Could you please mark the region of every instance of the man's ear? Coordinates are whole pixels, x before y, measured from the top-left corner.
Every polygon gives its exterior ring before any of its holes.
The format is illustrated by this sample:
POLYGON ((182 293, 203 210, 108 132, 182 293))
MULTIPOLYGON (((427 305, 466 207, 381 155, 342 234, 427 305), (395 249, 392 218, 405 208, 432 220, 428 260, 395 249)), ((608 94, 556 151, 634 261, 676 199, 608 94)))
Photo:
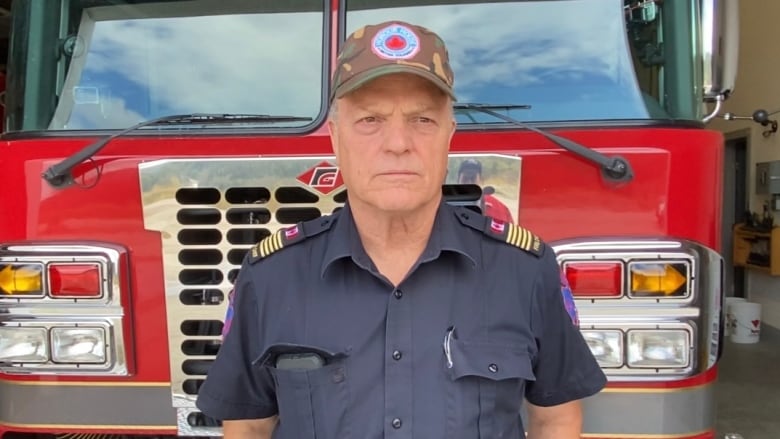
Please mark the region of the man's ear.
POLYGON ((339 146, 338 137, 338 129, 335 121, 329 118, 327 122, 329 134, 330 136, 333 153, 336 159, 338 165, 339 151, 338 144, 339 146))

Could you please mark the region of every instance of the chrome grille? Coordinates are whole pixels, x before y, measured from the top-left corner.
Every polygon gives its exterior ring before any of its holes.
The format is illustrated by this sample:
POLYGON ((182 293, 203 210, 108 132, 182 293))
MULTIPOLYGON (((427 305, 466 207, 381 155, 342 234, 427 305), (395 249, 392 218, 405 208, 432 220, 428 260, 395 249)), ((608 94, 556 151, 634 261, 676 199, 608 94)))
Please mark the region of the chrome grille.
MULTIPOLYGON (((225 286, 225 279, 230 285, 234 284, 238 269, 248 250, 259 241, 269 235, 277 227, 313 219, 330 212, 322 212, 318 206, 320 197, 301 187, 282 186, 277 188, 257 187, 233 187, 222 192, 212 188, 183 188, 176 191, 175 198, 180 207, 176 215, 180 228, 177 238, 179 246, 178 261, 182 268, 177 275, 182 288, 179 297, 180 305, 184 307, 222 304, 227 292, 214 287, 225 286), (215 246, 225 241, 233 247, 225 253, 215 246), (209 205, 218 206, 223 198, 228 207, 223 212, 215 207, 203 207, 209 205), (274 199, 279 206, 272 212, 267 206, 274 199), (226 272, 219 266, 224 262, 231 268, 226 272)), ((219 348, 223 324, 222 320, 183 320, 179 329, 184 337, 193 337, 183 341, 180 347, 182 355, 186 358, 181 364, 180 373, 184 374, 182 389, 186 395, 196 395, 219 348)))
MULTIPOLYGON (((145 224, 146 229, 160 232, 163 257, 173 405, 179 409, 179 433, 183 435, 208 433, 215 434, 220 432, 207 430, 213 426, 200 415, 195 416, 194 404, 198 390, 219 348, 227 297, 245 254, 257 242, 282 227, 335 212, 346 200, 346 191, 340 188, 324 194, 300 182, 297 178, 329 158, 300 158, 198 160, 163 160, 139 165, 145 224)), ((517 212, 520 175, 520 159, 515 156, 452 156, 450 163, 450 175, 454 175, 460 160, 470 157, 476 157, 497 163, 511 176, 500 190, 510 196, 505 200, 510 208, 517 212)), ((444 185, 444 195, 451 203, 476 206, 482 192, 456 185, 444 185)))

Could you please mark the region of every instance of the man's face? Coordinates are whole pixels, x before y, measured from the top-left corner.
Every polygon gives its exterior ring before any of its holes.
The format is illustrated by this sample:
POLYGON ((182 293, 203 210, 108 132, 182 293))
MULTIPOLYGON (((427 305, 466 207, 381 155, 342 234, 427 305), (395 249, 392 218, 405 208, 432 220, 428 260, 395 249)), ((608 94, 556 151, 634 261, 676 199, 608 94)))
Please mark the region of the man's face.
POLYGON ((446 176, 449 145, 455 126, 450 100, 427 80, 411 74, 391 74, 376 79, 340 99, 336 104, 337 114, 329 121, 332 143, 349 195, 350 203, 367 205, 389 213, 410 212, 431 203, 438 203, 441 196, 441 186, 446 176))

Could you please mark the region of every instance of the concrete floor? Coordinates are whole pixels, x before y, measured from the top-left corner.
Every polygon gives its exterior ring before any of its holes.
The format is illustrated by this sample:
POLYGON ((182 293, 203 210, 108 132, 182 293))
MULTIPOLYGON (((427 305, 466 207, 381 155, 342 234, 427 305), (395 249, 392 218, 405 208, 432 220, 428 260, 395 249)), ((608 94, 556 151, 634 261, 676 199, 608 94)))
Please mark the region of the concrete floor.
POLYGON ((725 433, 739 433, 746 439, 780 439, 780 330, 765 325, 761 328, 760 341, 754 344, 738 344, 726 341, 720 365, 718 381, 716 387, 717 397, 717 438, 722 438, 725 433))

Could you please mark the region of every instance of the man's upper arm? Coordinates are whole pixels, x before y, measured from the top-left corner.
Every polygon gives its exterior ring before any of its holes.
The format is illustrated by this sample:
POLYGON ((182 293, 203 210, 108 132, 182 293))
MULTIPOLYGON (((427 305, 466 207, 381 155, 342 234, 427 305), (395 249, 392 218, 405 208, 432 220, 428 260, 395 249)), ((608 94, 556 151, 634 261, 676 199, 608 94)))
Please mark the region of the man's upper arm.
POLYGON ((532 309, 532 330, 536 339, 538 350, 534 363, 535 381, 530 381, 526 388, 526 397, 530 403, 540 406, 553 406, 593 395, 602 389, 606 383, 606 379, 583 337, 573 322, 562 299, 560 273, 552 247, 546 246, 536 281, 532 309))
POLYGON ((249 420, 239 420, 225 421, 222 423, 223 431, 223 437, 226 439, 271 439, 274 430, 278 420, 278 416, 268 418, 249 420))
POLYGON ((257 320, 259 314, 255 288, 250 271, 257 268, 244 263, 237 278, 228 313, 232 317, 217 356, 209 371, 206 379, 198 394, 197 407, 209 417, 225 420, 270 418, 277 413, 273 380, 269 371, 265 368, 252 363, 259 357, 262 344, 258 333, 259 326, 257 320))
POLYGON ((553 406, 545 407, 528 404, 528 439, 579 439, 581 434, 582 426, 582 412, 580 400, 575 400, 569 402, 553 406))

